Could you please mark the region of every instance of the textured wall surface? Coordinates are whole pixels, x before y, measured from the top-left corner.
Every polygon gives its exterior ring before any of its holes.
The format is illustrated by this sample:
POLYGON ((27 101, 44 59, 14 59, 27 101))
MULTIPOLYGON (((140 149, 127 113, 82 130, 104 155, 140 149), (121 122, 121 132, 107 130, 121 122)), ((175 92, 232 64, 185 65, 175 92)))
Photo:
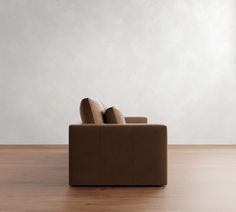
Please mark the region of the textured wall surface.
POLYGON ((166 123, 169 128, 169 143, 236 143, 236 0, 96 0, 49 0, 45 1, 27 0, 0 0, 0 143, 68 143, 68 124, 80 122, 78 107, 80 99, 88 96, 102 101, 107 106, 115 105, 122 110, 125 115, 137 115, 148 116, 151 123, 166 123))

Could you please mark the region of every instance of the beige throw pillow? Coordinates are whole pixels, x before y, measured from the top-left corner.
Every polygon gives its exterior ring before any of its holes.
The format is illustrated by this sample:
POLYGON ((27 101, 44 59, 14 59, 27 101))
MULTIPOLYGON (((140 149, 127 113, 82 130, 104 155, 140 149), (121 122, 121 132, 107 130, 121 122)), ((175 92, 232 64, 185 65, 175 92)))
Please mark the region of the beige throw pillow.
POLYGON ((123 124, 127 123, 126 122, 125 119, 123 115, 118 109, 114 107, 112 107, 108 108, 105 112, 105 116, 104 114, 105 119, 105 123, 123 124))
POLYGON ((98 124, 103 124, 104 122, 103 117, 104 109, 100 103, 92 99, 88 98, 83 98, 80 105, 80 112, 82 123, 85 124, 91 123, 98 124))

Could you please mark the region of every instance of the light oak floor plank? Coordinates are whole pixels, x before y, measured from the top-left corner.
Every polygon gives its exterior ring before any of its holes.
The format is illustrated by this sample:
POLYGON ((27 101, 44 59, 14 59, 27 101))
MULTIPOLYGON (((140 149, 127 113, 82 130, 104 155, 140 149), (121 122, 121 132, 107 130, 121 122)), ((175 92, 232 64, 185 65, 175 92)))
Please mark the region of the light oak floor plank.
POLYGON ((164 187, 105 187, 101 188, 91 187, 79 187, 73 188, 68 186, 68 145, 0 145, 0 211, 28 212, 29 211, 48 211, 52 212, 69 211, 120 212, 159 211, 174 212, 181 211, 192 212, 190 211, 199 212, 203 211, 210 212, 236 212, 236 145, 170 145, 168 153, 168 185, 164 187))

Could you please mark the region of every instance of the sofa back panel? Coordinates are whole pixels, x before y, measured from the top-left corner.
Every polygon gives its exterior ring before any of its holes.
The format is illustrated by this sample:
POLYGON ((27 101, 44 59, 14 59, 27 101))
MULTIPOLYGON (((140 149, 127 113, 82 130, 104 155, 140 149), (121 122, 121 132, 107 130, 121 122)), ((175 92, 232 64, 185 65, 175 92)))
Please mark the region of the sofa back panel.
POLYGON ((86 124, 90 123, 99 124, 103 124, 104 122, 103 117, 104 109, 102 105, 98 102, 94 100, 89 98, 86 98, 82 100, 80 106, 80 112, 82 123, 86 124))

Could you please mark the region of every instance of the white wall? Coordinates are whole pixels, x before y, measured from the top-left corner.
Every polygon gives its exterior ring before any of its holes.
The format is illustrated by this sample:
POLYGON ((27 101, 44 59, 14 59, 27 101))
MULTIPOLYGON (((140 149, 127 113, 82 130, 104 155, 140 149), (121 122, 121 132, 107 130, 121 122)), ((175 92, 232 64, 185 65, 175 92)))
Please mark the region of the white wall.
POLYGON ((230 0, 72 0, 68 1, 54 0, 41 1, 31 0, 0 0, 0 143, 67 143, 68 124, 80 122, 78 107, 80 99, 88 96, 103 101, 106 106, 114 105, 121 109, 125 115, 147 115, 152 123, 166 123, 169 128, 169 143, 236 143, 236 0, 230 0))

